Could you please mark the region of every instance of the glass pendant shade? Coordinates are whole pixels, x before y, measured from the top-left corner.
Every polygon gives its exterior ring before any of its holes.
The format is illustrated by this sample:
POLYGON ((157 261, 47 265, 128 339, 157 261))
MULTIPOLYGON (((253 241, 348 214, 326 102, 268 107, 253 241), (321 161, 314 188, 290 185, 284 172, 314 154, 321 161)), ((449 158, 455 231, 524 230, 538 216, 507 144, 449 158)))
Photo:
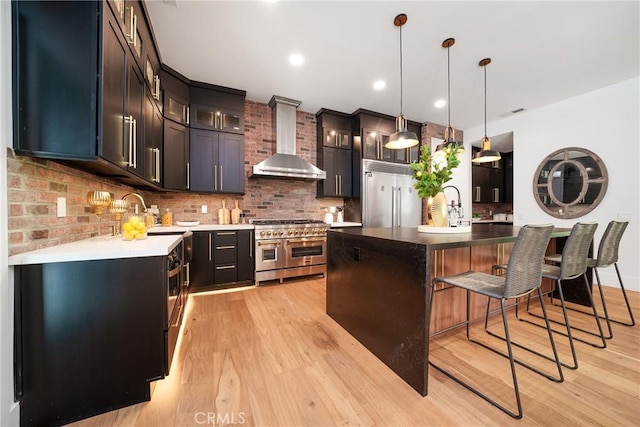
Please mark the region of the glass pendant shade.
POLYGON ((388 141, 385 145, 386 148, 393 149, 400 149, 409 148, 418 145, 419 141, 417 135, 413 132, 407 130, 406 118, 401 114, 396 119, 396 132, 391 135, 390 136, 388 141))
POLYGON ((487 118, 486 109, 487 99, 486 68, 491 62, 490 57, 480 60, 479 65, 483 67, 484 71, 484 120, 485 134, 481 142, 481 151, 475 154, 472 158, 472 163, 483 163, 497 161, 501 159, 501 154, 497 151, 491 150, 491 142, 487 135, 487 118))
POLYGON ((455 141, 455 130, 451 126, 451 122, 450 118, 451 114, 450 103, 450 61, 449 48, 455 44, 455 38, 448 38, 442 42, 442 47, 447 48, 447 88, 448 124, 444 134, 444 141, 436 146, 435 152, 448 152, 457 149, 459 154, 464 153, 464 146, 462 142, 455 141))
POLYGON ((482 146, 481 151, 473 155, 472 162, 475 163, 483 163, 497 161, 501 159, 501 155, 498 151, 491 150, 490 143, 490 139, 486 136, 481 140, 482 146))

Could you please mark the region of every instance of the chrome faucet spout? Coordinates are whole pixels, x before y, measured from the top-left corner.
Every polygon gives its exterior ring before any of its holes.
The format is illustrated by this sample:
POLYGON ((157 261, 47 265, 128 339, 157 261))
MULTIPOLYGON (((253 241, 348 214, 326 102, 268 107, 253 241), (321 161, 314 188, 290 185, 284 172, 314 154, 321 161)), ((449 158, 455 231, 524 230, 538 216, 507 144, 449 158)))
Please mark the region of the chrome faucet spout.
POLYGON ((457 207, 461 208, 462 207, 461 196, 460 192, 458 188, 452 185, 448 185, 443 187, 443 193, 445 188, 452 188, 456 190, 458 199, 458 203, 457 207))
POLYGON ((123 200, 128 197, 131 196, 135 197, 139 200, 142 207, 142 211, 146 213, 148 210, 148 209, 144 201, 144 200, 140 194, 131 192, 133 193, 128 193, 123 196, 122 197, 121 199, 123 200))

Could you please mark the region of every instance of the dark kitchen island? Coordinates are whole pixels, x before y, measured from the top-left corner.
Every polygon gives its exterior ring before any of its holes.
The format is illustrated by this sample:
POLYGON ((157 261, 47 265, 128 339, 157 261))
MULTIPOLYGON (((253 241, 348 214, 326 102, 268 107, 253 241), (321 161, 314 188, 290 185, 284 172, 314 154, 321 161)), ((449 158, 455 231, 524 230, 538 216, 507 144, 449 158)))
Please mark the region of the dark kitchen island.
MULTIPOLYGON (((465 294, 454 288, 439 288, 434 298, 440 298, 437 303, 438 310, 431 320, 430 299, 430 281, 433 276, 451 275, 470 270, 490 272, 493 264, 506 262, 520 228, 507 225, 473 226, 471 233, 455 234, 419 234, 415 228, 360 228, 331 230, 328 234, 328 261, 326 309, 330 316, 424 397, 427 393, 429 334, 446 329, 464 320, 465 294)), ((486 307, 486 299, 471 299, 471 318, 479 318, 486 307)), ((555 238, 568 236, 570 229, 555 229, 547 253, 555 253, 555 238)))

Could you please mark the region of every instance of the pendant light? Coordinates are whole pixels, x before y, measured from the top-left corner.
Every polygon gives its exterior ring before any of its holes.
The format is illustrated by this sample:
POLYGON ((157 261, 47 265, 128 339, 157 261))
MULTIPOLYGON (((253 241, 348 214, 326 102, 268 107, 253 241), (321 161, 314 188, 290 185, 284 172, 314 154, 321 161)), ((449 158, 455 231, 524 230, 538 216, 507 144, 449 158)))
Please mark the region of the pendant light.
POLYGON ((498 151, 491 150, 491 142, 487 135, 487 99, 486 66, 491 63, 491 58, 486 58, 479 61, 479 66, 483 67, 484 71, 484 131, 484 136, 481 142, 481 151, 473 155, 472 162, 475 163, 483 163, 497 161, 501 159, 501 155, 498 151))
POLYGON ((447 95, 448 117, 448 126, 445 130, 444 135, 444 141, 436 147, 436 152, 458 148, 458 154, 463 153, 464 149, 463 143, 455 141, 455 131, 451 126, 450 115, 451 117, 450 98, 450 55, 449 48, 455 44, 455 38, 447 38, 442 43, 442 47, 447 48, 447 88, 448 92, 447 95))
POLYGON ((403 149, 412 147, 418 145, 419 141, 416 134, 407 130, 407 121, 402 112, 403 104, 403 72, 402 49, 402 27, 407 21, 407 14, 399 14, 394 19, 394 25, 400 28, 400 115, 397 116, 396 121, 396 132, 391 135, 384 147, 391 149, 403 149))

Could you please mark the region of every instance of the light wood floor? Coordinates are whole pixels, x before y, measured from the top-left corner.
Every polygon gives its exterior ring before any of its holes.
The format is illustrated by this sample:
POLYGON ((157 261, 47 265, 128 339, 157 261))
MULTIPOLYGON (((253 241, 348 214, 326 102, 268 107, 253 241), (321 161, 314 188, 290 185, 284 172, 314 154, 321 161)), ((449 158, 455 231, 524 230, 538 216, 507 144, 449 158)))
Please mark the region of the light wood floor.
MULTIPOLYGON (((157 383, 151 401, 78 422, 74 426, 185 426, 234 424, 264 426, 334 426, 338 425, 417 426, 640 426, 640 326, 630 327, 614 324, 614 337, 604 350, 576 342, 580 366, 578 370, 565 370, 565 383, 557 384, 518 366, 518 375, 525 414, 523 420, 514 420, 433 369, 429 373, 429 396, 421 397, 325 313, 325 279, 307 278, 233 292, 191 295, 181 338, 170 376, 157 383)), ((510 399, 508 364, 506 360, 473 347, 464 340, 464 332, 459 332, 432 339, 431 358, 449 367, 461 366, 469 379, 488 385, 500 396, 510 399)), ((535 345, 545 342, 545 331, 513 320, 511 338, 535 345)), ((606 288, 610 311, 619 316, 622 306, 618 289, 606 288)), ((640 320, 640 294, 631 293, 636 318, 640 320)), ((568 355, 567 343, 557 335, 557 343, 562 355, 568 355)), ((571 312, 571 318, 577 325, 583 316, 571 312)), ((475 336, 486 337, 480 329, 475 336)), ((520 358, 529 357, 519 351, 520 358)))

